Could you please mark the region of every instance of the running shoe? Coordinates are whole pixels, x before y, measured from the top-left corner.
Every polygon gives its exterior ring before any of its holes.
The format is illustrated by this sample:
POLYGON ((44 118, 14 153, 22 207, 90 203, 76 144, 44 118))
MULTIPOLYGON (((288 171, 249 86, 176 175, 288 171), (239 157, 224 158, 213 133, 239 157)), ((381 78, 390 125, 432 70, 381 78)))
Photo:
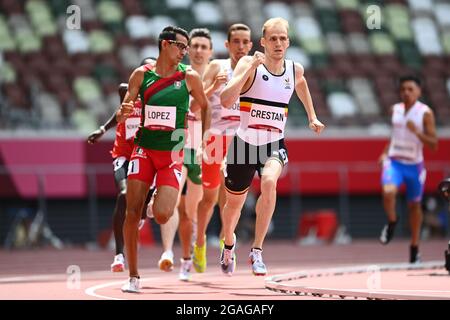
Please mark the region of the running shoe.
POLYGON ((173 266, 174 262, 173 263, 174 255, 171 249, 163 252, 159 261, 158 264, 159 267, 162 271, 169 272, 173 270, 173 266))
POLYGON ((207 264, 206 249, 206 243, 207 245, 206 239, 206 235, 205 238, 204 245, 200 247, 195 243, 193 249, 193 264, 194 268, 197 273, 204 273, 206 269, 207 264))
POLYGON ((121 287, 122 292, 135 293, 140 293, 139 277, 130 277, 126 283, 121 287))
POLYGON ((390 222, 383 227, 380 237, 380 241, 383 245, 387 245, 392 239, 393 238, 396 224, 396 222, 390 222))
POLYGON ((421 261, 421 257, 417 246, 410 246, 410 258, 409 262, 413 264, 420 263, 421 261))
POLYGON ((186 260, 182 258, 181 257, 180 262, 181 262, 179 275, 179 279, 182 281, 189 281, 191 277, 191 268, 193 263, 191 259, 186 260))
POLYGON ((222 272, 230 276, 232 275, 235 269, 236 265, 236 257, 235 253, 236 243, 236 236, 237 235, 233 234, 234 242, 232 249, 227 249, 224 247, 221 251, 220 260, 220 264, 222 272))
POLYGON ((125 269, 125 261, 124 257, 122 253, 115 255, 113 263, 111 265, 111 272, 123 272, 125 269))
POLYGON ((252 271, 255 276, 264 276, 267 274, 267 270, 262 258, 262 250, 252 248, 249 256, 249 260, 252 266, 252 271))

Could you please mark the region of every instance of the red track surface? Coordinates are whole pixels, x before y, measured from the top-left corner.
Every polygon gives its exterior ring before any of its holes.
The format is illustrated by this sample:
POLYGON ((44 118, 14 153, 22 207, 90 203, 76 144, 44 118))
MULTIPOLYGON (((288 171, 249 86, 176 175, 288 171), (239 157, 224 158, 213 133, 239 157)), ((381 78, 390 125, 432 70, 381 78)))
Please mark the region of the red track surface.
MULTIPOLYGON (((158 300, 261 300, 322 299, 309 296, 288 295, 267 290, 264 285, 265 278, 252 276, 247 260, 250 245, 238 243, 237 254, 238 263, 236 273, 231 277, 224 276, 218 268, 218 248, 208 247, 208 270, 202 274, 193 273, 191 282, 186 283, 178 280, 178 269, 179 247, 175 248, 176 264, 173 272, 165 273, 159 270, 156 265, 162 249, 158 246, 140 248, 140 263, 142 294, 125 294, 120 291, 121 286, 127 278, 127 273, 112 274, 108 269, 114 254, 108 250, 93 251, 77 248, 70 248, 62 250, 44 249, 9 251, 0 251, 0 299, 117 299, 158 300), (72 265, 77 265, 81 269, 79 288, 72 282, 66 269, 72 265)), ((388 246, 382 246, 375 241, 354 241, 351 245, 339 246, 335 245, 299 246, 292 242, 267 241, 264 250, 264 258, 271 275, 315 269, 332 268, 343 266, 372 265, 387 263, 406 263, 408 258, 408 241, 395 240, 388 246)), ((434 270, 382 272, 380 288, 392 293, 437 295, 450 298, 450 276, 445 269, 434 270)), ((368 274, 357 274, 296 280, 292 284, 337 289, 367 289, 368 274)), ((424 242, 421 247, 422 261, 441 260, 444 264, 444 251, 448 245, 446 240, 424 242)))

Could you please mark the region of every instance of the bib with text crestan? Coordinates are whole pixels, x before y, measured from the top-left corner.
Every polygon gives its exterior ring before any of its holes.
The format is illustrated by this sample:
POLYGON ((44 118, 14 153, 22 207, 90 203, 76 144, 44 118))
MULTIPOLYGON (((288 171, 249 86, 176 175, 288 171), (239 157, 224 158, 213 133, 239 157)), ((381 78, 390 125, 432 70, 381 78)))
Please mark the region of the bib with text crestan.
POLYGON ((144 127, 150 130, 154 130, 171 131, 175 130, 176 126, 176 106, 156 106, 146 105, 145 108, 144 123, 144 127))
POLYGON ((140 118, 132 117, 128 118, 127 118, 125 122, 125 130, 126 140, 133 139, 140 125, 140 118))
POLYGON ((225 120, 234 121, 239 121, 240 119, 240 109, 239 102, 237 102, 233 104, 233 105, 230 109, 223 107, 221 109, 221 119, 225 120))
POLYGON ((248 126, 250 128, 265 130, 283 132, 287 119, 287 113, 285 108, 273 107, 257 104, 252 104, 251 110, 250 110, 248 126))

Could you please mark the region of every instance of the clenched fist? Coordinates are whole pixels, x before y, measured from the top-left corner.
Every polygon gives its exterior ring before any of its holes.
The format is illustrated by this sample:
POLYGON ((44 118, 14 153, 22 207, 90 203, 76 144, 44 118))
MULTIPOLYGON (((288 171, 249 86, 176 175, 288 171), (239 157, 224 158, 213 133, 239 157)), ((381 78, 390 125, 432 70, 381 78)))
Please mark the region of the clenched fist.
POLYGON ((256 68, 261 64, 264 64, 265 62, 265 57, 264 53, 257 51, 256 50, 252 57, 252 66, 256 68))
POLYGON ((126 120, 125 119, 129 117, 133 111, 134 106, 134 102, 132 101, 128 102, 123 102, 120 107, 116 115, 117 120, 118 122, 122 122, 126 120))
POLYGON ((318 119, 314 119, 309 122, 309 128, 318 134, 320 134, 322 132, 325 127, 325 125, 321 123, 318 119))

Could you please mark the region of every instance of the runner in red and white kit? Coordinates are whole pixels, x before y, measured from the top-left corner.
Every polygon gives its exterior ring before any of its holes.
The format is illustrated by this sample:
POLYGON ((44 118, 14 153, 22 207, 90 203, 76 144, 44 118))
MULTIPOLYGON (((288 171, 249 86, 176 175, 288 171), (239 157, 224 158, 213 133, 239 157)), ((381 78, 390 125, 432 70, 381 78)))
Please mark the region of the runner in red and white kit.
POLYGON ((210 102, 210 109, 205 122, 210 124, 209 132, 203 152, 202 167, 202 175, 203 197, 198 205, 197 220, 197 235, 194 247, 193 262, 194 267, 197 272, 205 272, 207 263, 206 258, 206 231, 213 212, 214 207, 218 201, 221 213, 225 202, 223 187, 224 181, 222 172, 223 162, 227 153, 228 146, 234 136, 239 125, 240 113, 238 99, 229 110, 220 104, 220 93, 231 78, 235 67, 239 60, 248 54, 252 47, 251 34, 250 28, 244 24, 232 24, 228 30, 228 37, 225 45, 229 52, 229 59, 215 59, 208 65, 203 78, 205 93, 210 102))
MULTIPOLYGON (((135 104, 134 109, 132 114, 125 122, 117 124, 115 112, 107 122, 88 136, 87 142, 94 145, 103 135, 107 131, 111 128, 117 125, 116 130, 116 134, 114 144, 111 153, 113 160, 115 184, 118 189, 118 194, 113 215, 113 233, 115 241, 115 246, 116 254, 110 268, 112 272, 123 272, 125 268, 123 231, 122 231, 125 218, 126 201, 127 173, 129 161, 134 147, 134 137, 139 125, 142 105, 139 99, 135 104)), ((119 91, 120 101, 122 101, 127 91, 128 86, 125 82, 119 85, 119 91)), ((141 64, 149 68, 156 62, 150 58, 145 58, 141 64)), ((144 209, 142 214, 140 227, 142 227, 146 214, 144 209)))

